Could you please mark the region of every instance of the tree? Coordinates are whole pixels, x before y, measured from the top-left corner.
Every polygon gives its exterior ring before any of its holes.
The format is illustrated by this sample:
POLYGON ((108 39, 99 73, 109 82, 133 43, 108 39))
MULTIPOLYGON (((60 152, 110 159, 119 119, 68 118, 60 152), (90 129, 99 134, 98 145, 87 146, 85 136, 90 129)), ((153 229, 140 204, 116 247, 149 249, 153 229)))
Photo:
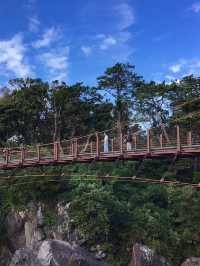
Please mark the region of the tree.
POLYGON ((192 74, 191 76, 187 76, 183 78, 180 82, 175 82, 171 84, 168 88, 167 92, 167 96, 171 104, 172 116, 172 117, 175 122, 182 123, 186 125, 188 125, 192 122, 198 124, 200 116, 200 78, 198 77, 194 77, 192 74))
POLYGON ((96 88, 92 87, 85 86, 81 83, 77 83, 68 87, 65 83, 60 83, 56 81, 52 83, 50 91, 50 107, 49 120, 53 121, 52 125, 53 137, 54 141, 66 138, 83 135, 102 129, 102 127, 106 127, 101 123, 104 122, 110 127, 110 121, 112 121, 110 112, 111 112, 112 105, 103 101, 102 96, 97 92, 96 88))
POLYGON ((10 81, 11 92, 2 97, 0 107, 4 114, 1 118, 2 127, 9 128, 8 134, 5 134, 6 138, 11 137, 14 135, 18 136, 22 136, 26 144, 42 142, 46 139, 48 140, 48 134, 46 130, 46 126, 48 107, 48 84, 39 79, 15 79, 10 81))
POLYGON ((156 127, 160 125, 161 124, 166 123, 169 115, 169 103, 167 100, 166 93, 166 89, 167 85, 165 83, 157 84, 155 82, 151 81, 150 83, 146 83, 142 84, 143 85, 136 89, 136 107, 137 113, 139 117, 139 120, 143 122, 147 122, 151 124, 151 126, 156 127))
POLYGON ((129 64, 117 63, 113 67, 107 68, 103 76, 97 77, 99 89, 108 92, 111 101, 114 101, 114 111, 115 119, 117 122, 119 130, 124 126, 130 121, 132 112, 135 93, 135 88, 141 85, 142 81, 141 77, 135 73, 135 66, 129 64))

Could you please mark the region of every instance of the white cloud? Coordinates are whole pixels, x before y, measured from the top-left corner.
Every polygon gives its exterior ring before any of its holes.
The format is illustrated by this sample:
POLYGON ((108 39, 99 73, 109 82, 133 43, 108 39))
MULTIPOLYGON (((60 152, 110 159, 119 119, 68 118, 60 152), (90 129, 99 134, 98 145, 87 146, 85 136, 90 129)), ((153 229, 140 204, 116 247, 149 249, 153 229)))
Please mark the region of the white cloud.
POLYGON ((181 71, 183 65, 181 63, 179 64, 175 64, 170 66, 169 69, 171 71, 174 73, 177 73, 181 71))
POLYGON ((170 69, 170 73, 165 73, 167 74, 166 75, 162 77, 167 79, 171 81, 171 80, 175 80, 177 81, 182 78, 186 76, 192 75, 196 76, 200 76, 200 60, 199 58, 185 59, 182 58, 177 61, 177 63, 175 63, 172 65, 166 65, 168 69, 169 71, 170 69), (172 71, 173 74, 171 74, 172 71))
POLYGON ((44 53, 39 56, 39 58, 42 63, 47 69, 49 72, 50 81, 51 80, 66 80, 68 76, 69 58, 69 47, 64 47, 64 48, 57 50, 52 51, 44 53))
POLYGON ((101 50, 106 50, 113 46, 117 44, 117 40, 113 37, 112 36, 108 36, 106 37, 105 37, 101 40, 100 47, 101 50))
POLYGON ((192 7, 190 8, 196 13, 200 13, 200 1, 198 2, 193 3, 192 7))
POLYGON ((49 46, 50 44, 58 39, 59 39, 60 35, 59 34, 59 30, 57 28, 53 27, 52 27, 48 29, 47 29, 39 40, 36 41, 31 45, 35 48, 40 48, 49 46))
POLYGON ((31 68, 31 67, 27 62, 25 56, 26 49, 21 35, 19 33, 9 40, 6 40, 0 41, 0 66, 6 70, 7 71, 12 73, 17 77, 25 77, 30 76, 33 74, 31 68))
POLYGON ((134 53, 134 48, 129 45, 128 41, 132 38, 132 34, 130 32, 126 31, 121 31, 108 35, 100 33, 95 36, 97 43, 94 47, 94 48, 98 48, 103 51, 108 51, 109 53, 110 58, 112 58, 112 60, 119 61, 124 61, 122 62, 129 60, 130 56, 134 53))
POLYGON ((117 13, 119 17, 119 22, 118 26, 120 30, 122 30, 126 29, 131 26, 135 23, 135 16, 133 10, 130 6, 130 5, 126 3, 122 3, 114 7, 114 10, 118 12, 117 13))
POLYGON ((39 30, 40 22, 37 16, 33 16, 29 18, 29 30, 32 32, 37 32, 39 30))
POLYGON ((165 77, 169 80, 171 81, 176 79, 174 76, 170 75, 166 75, 165 77))
POLYGON ((196 69, 200 68, 200 60, 194 60, 190 65, 190 67, 196 69))
POLYGON ((86 55, 84 56, 89 56, 91 54, 92 50, 92 48, 88 46, 81 46, 81 48, 82 52, 86 55))

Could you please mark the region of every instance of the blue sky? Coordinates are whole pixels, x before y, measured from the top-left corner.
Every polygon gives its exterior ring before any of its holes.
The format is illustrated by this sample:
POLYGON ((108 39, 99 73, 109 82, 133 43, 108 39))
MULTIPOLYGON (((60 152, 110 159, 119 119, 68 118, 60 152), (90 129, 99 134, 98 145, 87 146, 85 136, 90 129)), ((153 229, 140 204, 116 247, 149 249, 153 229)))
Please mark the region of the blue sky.
POLYGON ((192 73, 200 75, 200 1, 184 0, 93 0, 59 0, 55 1, 45 0, 7 0, 1 1, 0 14, 0 84, 5 83, 8 79, 18 77, 39 77, 45 80, 59 79, 71 84, 78 81, 82 81, 86 84, 95 85, 97 76, 101 75, 107 66, 111 66, 117 62, 129 62, 136 65, 136 69, 139 74, 143 75, 146 80, 154 80, 158 82, 165 80, 168 82, 173 79, 179 79, 184 76, 192 73))

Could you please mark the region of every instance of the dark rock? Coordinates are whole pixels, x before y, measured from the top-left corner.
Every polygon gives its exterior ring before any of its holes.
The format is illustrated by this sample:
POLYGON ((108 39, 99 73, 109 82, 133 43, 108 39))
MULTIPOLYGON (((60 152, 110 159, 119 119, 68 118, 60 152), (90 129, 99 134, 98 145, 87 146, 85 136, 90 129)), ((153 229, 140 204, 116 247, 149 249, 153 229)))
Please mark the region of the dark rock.
POLYGON ((33 251, 27 248, 16 251, 14 256, 11 262, 10 266, 109 266, 108 264, 97 260, 88 252, 83 249, 79 247, 74 247, 67 242, 56 240, 50 241, 44 241, 40 246, 38 251, 33 251))
POLYGON ((186 260, 186 261, 182 263, 182 265, 180 266, 200 266, 200 258, 198 257, 192 257, 187 259, 186 260))
POLYGON ((25 246, 26 241, 24 233, 24 220, 22 214, 21 216, 19 212, 11 211, 13 212, 9 213, 6 219, 6 224, 5 224, 7 233, 8 243, 9 241, 9 246, 12 252, 25 246))
POLYGON ((33 251, 27 248, 22 249, 18 250, 17 250, 14 255, 10 264, 10 266, 43 266, 39 261, 37 258, 37 257, 33 252, 33 251))
POLYGON ((51 241, 44 241, 40 247, 38 254, 38 258, 42 265, 47 266, 101 266, 110 266, 106 263, 98 261, 88 252, 82 248, 80 247, 75 247, 71 245, 67 242, 57 240, 53 240, 51 241))
POLYGON ((131 266, 170 266, 170 265, 166 260, 164 257, 157 255, 154 251, 150 249, 146 246, 138 244, 136 244, 133 246, 132 259, 131 266))
POLYGON ((12 255, 5 242, 3 245, 3 242, 0 248, 0 265, 3 266, 9 266, 12 256, 12 255))

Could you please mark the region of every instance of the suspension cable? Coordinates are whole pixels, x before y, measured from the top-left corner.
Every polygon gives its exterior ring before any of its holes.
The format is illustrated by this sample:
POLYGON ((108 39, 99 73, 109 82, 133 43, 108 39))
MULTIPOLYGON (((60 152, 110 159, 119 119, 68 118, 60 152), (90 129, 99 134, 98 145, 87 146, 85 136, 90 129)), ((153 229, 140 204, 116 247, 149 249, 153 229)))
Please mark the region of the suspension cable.
MULTIPOLYGON (((58 179, 38 180, 33 180, 16 183, 7 185, 0 185, 0 189, 8 189, 9 187, 13 187, 32 184, 39 183, 44 183, 53 182, 57 183, 69 181, 101 181, 103 180, 119 182, 130 182, 148 184, 153 184, 164 185, 171 186, 169 185, 180 187, 189 187, 193 188, 200 189, 200 183, 190 183, 175 181, 159 179, 146 178, 142 178, 134 176, 130 177, 125 176, 123 177, 119 176, 101 175, 84 175, 86 174, 81 175, 77 174, 69 174, 55 175, 58 177, 66 177, 68 178, 63 178, 59 180, 58 179), (75 177, 71 180, 70 177, 75 177)), ((49 177, 56 176, 54 175, 41 175, 39 176, 49 177)), ((36 175, 34 176, 38 176, 40 175, 36 175)))

